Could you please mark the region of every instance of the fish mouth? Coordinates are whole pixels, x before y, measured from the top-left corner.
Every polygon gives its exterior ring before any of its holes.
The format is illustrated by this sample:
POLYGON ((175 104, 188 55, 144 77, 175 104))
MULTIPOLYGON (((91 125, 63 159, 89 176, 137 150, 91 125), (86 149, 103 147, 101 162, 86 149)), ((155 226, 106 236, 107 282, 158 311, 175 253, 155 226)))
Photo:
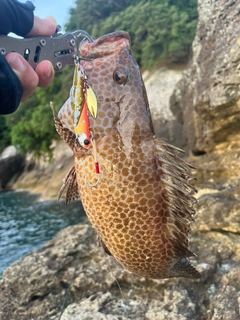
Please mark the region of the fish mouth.
POLYGON ((79 49, 80 53, 80 56, 86 59, 93 59, 93 60, 99 57, 103 57, 110 54, 118 52, 122 47, 126 47, 126 46, 130 47, 130 38, 128 33, 120 30, 109 34, 104 35, 91 42, 85 40, 81 42, 79 49))
POLYGON ((95 40, 92 44, 93 47, 96 47, 104 43, 112 43, 118 41, 120 39, 126 39, 130 41, 130 38, 128 33, 124 31, 119 30, 119 31, 114 32, 109 34, 104 35, 95 40))

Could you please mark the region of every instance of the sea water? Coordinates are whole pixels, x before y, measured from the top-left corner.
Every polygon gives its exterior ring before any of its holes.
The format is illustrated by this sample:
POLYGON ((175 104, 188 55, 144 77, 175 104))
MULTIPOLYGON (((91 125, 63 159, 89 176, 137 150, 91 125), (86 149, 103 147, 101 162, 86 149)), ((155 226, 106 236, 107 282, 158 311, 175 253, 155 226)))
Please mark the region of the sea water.
POLYGON ((78 224, 86 218, 85 214, 80 201, 78 200, 66 205, 64 201, 42 201, 39 195, 33 194, 23 191, 11 191, 0 193, 0 279, 3 271, 11 264, 32 251, 42 246, 54 237, 58 231, 70 225, 78 224))

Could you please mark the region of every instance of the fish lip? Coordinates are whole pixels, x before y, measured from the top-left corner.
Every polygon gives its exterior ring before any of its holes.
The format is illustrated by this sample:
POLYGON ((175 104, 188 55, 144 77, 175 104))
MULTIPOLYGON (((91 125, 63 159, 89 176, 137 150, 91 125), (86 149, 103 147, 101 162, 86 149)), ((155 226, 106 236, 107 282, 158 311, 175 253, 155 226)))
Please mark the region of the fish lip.
MULTIPOLYGON (((120 30, 102 36, 91 42, 84 40, 81 42, 79 47, 80 55, 81 56, 85 58, 94 59, 103 55, 99 52, 98 51, 98 47, 104 46, 106 44, 116 43, 116 45, 115 50, 117 46, 117 43, 123 42, 124 38, 130 45, 130 37, 128 33, 124 31, 120 30)), ((104 51, 104 55, 107 54, 108 50, 102 50, 104 51)), ((109 52, 110 53, 111 49, 109 52)))
POLYGON ((105 42, 113 42, 117 40, 117 38, 123 39, 124 38, 130 41, 130 37, 128 33, 124 31, 120 30, 102 36, 96 39, 92 44, 93 47, 96 47, 101 44, 105 42))

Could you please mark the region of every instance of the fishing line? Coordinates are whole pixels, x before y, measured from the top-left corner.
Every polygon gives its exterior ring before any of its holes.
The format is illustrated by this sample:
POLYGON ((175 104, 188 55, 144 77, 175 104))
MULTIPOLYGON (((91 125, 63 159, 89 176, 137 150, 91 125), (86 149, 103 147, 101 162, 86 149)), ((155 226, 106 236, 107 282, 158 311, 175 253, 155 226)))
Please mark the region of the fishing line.
POLYGON ((124 294, 119 282, 115 276, 114 276, 110 263, 109 259, 107 259, 107 265, 109 273, 110 273, 114 280, 117 284, 118 287, 121 294, 121 298, 123 303, 122 302, 124 312, 124 316, 128 319, 129 319, 128 314, 128 312, 127 307, 131 308, 130 307, 128 304, 128 302, 124 294))
POLYGON ((60 311, 60 315, 58 319, 59 320, 61 320, 61 317, 65 309, 71 290, 74 280, 76 273, 77 267, 79 263, 80 260, 81 250, 79 250, 76 260, 76 261, 73 273, 68 287, 66 291, 63 303, 60 311))
POLYGON ((92 157, 93 155, 95 169, 95 173, 97 177, 97 181, 91 185, 88 181, 87 177, 85 177, 85 183, 86 187, 91 188, 96 187, 100 182, 101 178, 99 164, 97 150, 96 143, 94 139, 92 138, 90 139, 92 146, 93 152, 92 157))

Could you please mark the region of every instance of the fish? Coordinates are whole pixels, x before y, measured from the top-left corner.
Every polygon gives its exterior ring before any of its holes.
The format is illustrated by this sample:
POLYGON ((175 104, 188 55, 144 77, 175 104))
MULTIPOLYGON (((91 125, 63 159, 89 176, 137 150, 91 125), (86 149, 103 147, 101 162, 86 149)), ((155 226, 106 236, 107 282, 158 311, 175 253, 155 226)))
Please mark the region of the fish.
POLYGON ((59 194, 59 198, 66 190, 66 203, 80 198, 86 213, 92 225, 99 237, 99 242, 106 253, 113 256, 123 267, 137 275, 146 278, 159 279, 177 277, 185 277, 191 279, 197 279, 202 276, 191 263, 188 258, 196 255, 189 249, 188 236, 195 212, 194 207, 195 200, 194 196, 195 188, 192 184, 193 179, 192 172, 193 167, 179 156, 181 150, 171 145, 164 139, 155 136, 147 95, 139 67, 133 56, 129 34, 123 31, 117 31, 100 37, 92 42, 83 42, 80 46, 80 64, 92 94, 96 96, 97 110, 94 117, 88 112, 91 141, 86 149, 80 144, 76 138, 74 122, 74 112, 71 101, 75 97, 70 97, 61 108, 57 116, 53 110, 54 121, 56 129, 60 136, 73 151, 75 158, 74 164, 64 179, 59 194))

